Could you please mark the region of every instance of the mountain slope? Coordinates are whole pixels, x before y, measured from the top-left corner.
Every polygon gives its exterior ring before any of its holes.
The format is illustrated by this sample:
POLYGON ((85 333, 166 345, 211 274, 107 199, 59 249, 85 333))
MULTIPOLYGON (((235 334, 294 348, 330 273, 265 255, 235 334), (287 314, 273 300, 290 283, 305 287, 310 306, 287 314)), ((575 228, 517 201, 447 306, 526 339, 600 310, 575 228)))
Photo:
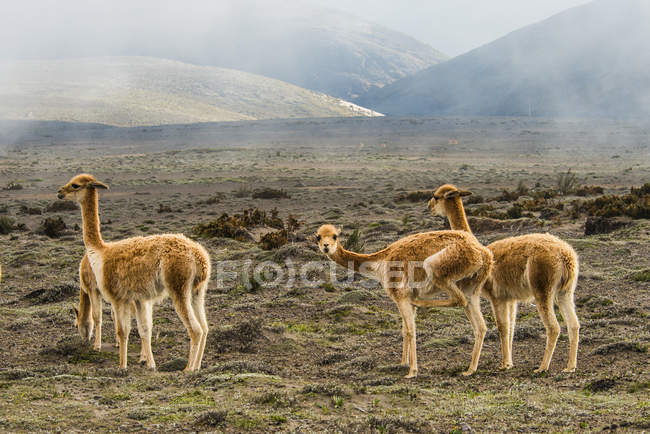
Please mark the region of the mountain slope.
POLYGON ((362 96, 356 102, 384 113, 398 115, 513 115, 639 117, 650 115, 650 3, 645 0, 598 0, 583 6, 571 9, 539 23, 523 28, 478 49, 362 96))
POLYGON ((278 118, 349 116, 366 116, 375 114, 345 101, 305 89, 277 80, 243 72, 220 68, 195 66, 174 61, 141 57, 104 57, 41 61, 0 62, 0 119, 37 119, 103 123, 118 126, 128 126, 278 118))
POLYGON ((213 2, 198 0, 174 0, 163 2, 88 2, 84 0, 53 2, 46 0, 34 0, 20 5, 20 13, 7 14, 4 19, 0 15, 0 39, 15 43, 0 45, 0 58, 50 58, 133 55, 166 58, 199 65, 216 66, 241 70, 275 78, 349 100, 373 86, 382 86, 447 58, 429 46, 403 34, 349 15, 300 0, 221 0, 213 2))

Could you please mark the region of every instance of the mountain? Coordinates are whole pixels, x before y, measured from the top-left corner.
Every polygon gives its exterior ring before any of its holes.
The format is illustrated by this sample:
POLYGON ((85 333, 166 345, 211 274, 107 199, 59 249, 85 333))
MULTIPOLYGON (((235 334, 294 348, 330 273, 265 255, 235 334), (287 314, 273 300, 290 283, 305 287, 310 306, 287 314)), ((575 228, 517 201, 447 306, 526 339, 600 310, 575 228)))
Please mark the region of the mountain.
POLYGON ((63 2, 34 0, 13 5, 11 11, 0 18, 0 39, 13 43, 0 45, 0 58, 11 59, 117 56, 142 56, 166 58, 192 64, 230 68, 267 76, 348 100, 357 96, 373 86, 382 86, 444 60, 446 56, 427 45, 403 34, 349 15, 300 0, 222 0, 211 2, 197 0, 89 2, 85 0, 67 0, 63 2))
POLYGON ((59 60, 0 62, 0 119, 30 119, 90 122, 121 126, 129 126, 259 119, 347 116, 373 116, 378 114, 345 101, 277 80, 244 72, 221 68, 190 65, 175 61, 142 57, 103 57, 59 60))
POLYGON ((536 24, 525 27, 493 42, 465 54, 379 89, 372 90, 354 102, 391 115, 523 115, 569 117, 647 117, 650 113, 650 2, 646 0, 600 0, 568 10, 536 24))

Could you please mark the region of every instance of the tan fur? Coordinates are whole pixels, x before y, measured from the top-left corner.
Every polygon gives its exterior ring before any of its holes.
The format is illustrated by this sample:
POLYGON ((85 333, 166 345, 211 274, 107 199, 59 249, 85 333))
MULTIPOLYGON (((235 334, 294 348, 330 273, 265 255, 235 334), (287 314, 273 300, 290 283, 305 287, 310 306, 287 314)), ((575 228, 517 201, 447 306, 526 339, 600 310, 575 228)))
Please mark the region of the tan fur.
POLYGON ((488 249, 482 246, 472 235, 462 231, 441 231, 416 234, 400 239, 381 251, 370 254, 359 254, 345 250, 340 243, 338 229, 331 225, 323 225, 317 232, 318 247, 332 260, 338 264, 377 279, 397 305, 402 318, 402 363, 410 365, 407 378, 415 377, 417 373, 415 318, 414 306, 431 307, 462 306, 472 325, 475 337, 475 341, 470 368, 463 374, 470 375, 476 371, 486 329, 480 310, 479 299, 479 289, 489 274, 492 263, 492 256, 488 249), (443 300, 433 300, 426 297, 442 291, 449 293, 453 299, 443 300), (414 288, 414 283, 427 283, 421 288, 414 288), (420 266, 411 267, 408 263, 419 263, 420 266))
MULTIPOLYGON (((501 338, 502 358, 502 369, 512 368, 512 348, 517 307, 519 301, 535 300, 537 308, 546 330, 546 345, 543 357, 537 372, 548 370, 560 330, 555 314, 553 303, 557 303, 567 324, 570 344, 570 352, 567 366, 563 372, 573 372, 576 368, 580 326, 575 310, 574 295, 579 269, 578 256, 570 245, 558 238, 549 234, 530 234, 497 241, 487 246, 493 254, 494 264, 490 276, 484 284, 482 292, 490 300, 501 338)), ((447 183, 438 189, 429 203, 432 213, 447 217, 452 228, 471 232, 466 219, 461 197, 472 193, 460 190, 447 183)))
MULTIPOLYGON (((80 289, 79 306, 72 306, 75 313, 75 324, 82 339, 90 340, 95 331, 94 349, 101 352, 102 338, 102 318, 103 302, 87 255, 84 255, 80 263, 79 269, 80 281, 80 289)), ((111 304, 111 316, 114 322, 116 339, 115 346, 119 346, 117 338, 117 323, 115 320, 115 312, 111 304)), ((142 349, 139 361, 146 362, 146 355, 144 351, 145 345, 142 345, 142 349)), ((131 303, 131 315, 135 317, 135 303, 131 303)))
MULTIPOLYGON (((114 242, 104 242, 99 231, 98 198, 97 188, 109 188, 90 175, 82 174, 74 177, 59 190, 59 198, 76 200, 80 203, 82 212, 84 243, 86 247, 88 261, 100 294, 113 305, 120 350, 120 368, 126 369, 128 341, 132 310, 135 314, 148 368, 156 368, 151 350, 152 312, 154 303, 169 295, 179 316, 188 330, 190 337, 190 349, 186 371, 200 370, 208 329, 204 308, 204 300, 211 268, 209 255, 201 245, 180 234, 169 234, 130 238, 114 242)), ((83 259, 80 274, 91 303, 93 303, 90 276, 85 274, 83 259)), ((80 306, 85 297, 81 293, 80 306)))

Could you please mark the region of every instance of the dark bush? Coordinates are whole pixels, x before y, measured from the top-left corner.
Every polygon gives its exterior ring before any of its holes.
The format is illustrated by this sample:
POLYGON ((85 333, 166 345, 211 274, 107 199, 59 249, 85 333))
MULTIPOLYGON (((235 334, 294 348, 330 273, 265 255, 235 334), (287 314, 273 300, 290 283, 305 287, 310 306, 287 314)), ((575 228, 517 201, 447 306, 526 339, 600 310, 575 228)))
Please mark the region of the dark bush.
POLYGON ((286 198, 290 198, 287 192, 283 189, 278 190, 271 188, 265 188, 261 190, 257 190, 252 193, 252 199, 273 199, 286 198))
POLYGON ((260 240, 260 245, 263 250, 271 250, 276 249, 288 243, 288 234, 286 228, 278 231, 268 233, 262 236, 260 240))
POLYGON ((165 205, 161 203, 160 202, 157 212, 160 213, 173 213, 174 211, 169 205, 165 205))
POLYGON ((549 220, 559 215, 559 211, 557 209, 551 208, 542 208, 540 212, 540 218, 545 220, 549 220))
POLYGON ((37 304, 60 302, 79 293, 79 287, 73 283, 64 283, 51 288, 44 288, 35 290, 25 295, 26 299, 34 300, 37 304))
POLYGON ((623 221, 617 220, 611 218, 598 216, 596 217, 588 217, 585 222, 585 227, 584 234, 587 235, 603 234, 612 232, 618 229, 627 225, 627 223, 623 221))
POLYGON ((604 195, 594 199, 574 202, 574 213, 585 213, 590 216, 612 217, 619 216, 628 216, 634 219, 650 218, 650 193, 647 193, 650 184, 646 184, 638 189, 632 188, 630 193, 621 196, 617 195, 604 195))
POLYGON ((180 371, 184 370, 187 364, 187 360, 182 358, 178 358, 166 362, 161 364, 157 369, 161 372, 171 372, 180 371))
POLYGON ((0 234, 8 234, 17 229, 15 222, 12 218, 5 216, 0 216, 0 234))
POLYGON ((58 217, 48 217, 42 221, 41 225, 37 231, 37 233, 46 235, 51 238, 59 238, 62 234, 67 228, 67 226, 61 217, 57 216, 58 217))
POLYGON ((603 187, 599 186, 584 186, 584 185, 576 189, 575 194, 582 197, 596 195, 605 193, 603 187))
POLYGON ((20 184, 16 182, 9 182, 5 188, 4 186, 4 190, 14 190, 12 191, 18 190, 22 190, 23 188, 24 187, 20 184))
POLYGON ((39 208, 35 207, 30 207, 25 205, 21 205, 20 210, 21 214, 34 215, 41 215, 43 211, 39 208))
POLYGON ((517 219, 522 217, 522 208, 519 204, 515 204, 507 210, 506 213, 509 219, 517 219))

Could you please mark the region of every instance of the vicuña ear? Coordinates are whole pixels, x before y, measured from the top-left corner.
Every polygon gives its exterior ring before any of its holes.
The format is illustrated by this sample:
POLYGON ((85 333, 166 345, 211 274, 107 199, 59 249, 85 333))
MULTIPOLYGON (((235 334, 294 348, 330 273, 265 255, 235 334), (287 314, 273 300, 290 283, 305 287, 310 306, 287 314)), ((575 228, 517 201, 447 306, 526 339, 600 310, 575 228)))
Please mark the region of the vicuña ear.
POLYGON ((336 228, 335 226, 336 232, 337 233, 335 234, 340 235, 342 231, 342 227, 338 226, 336 228))
POLYGON ((94 181, 89 184, 92 187, 100 189, 109 189, 109 187, 105 184, 99 181, 94 181))
POLYGON ((460 192, 456 190, 455 190, 447 192, 444 196, 446 200, 447 199, 448 199, 456 197, 460 195, 460 192))
POLYGON ((465 190, 460 190, 460 196, 465 197, 463 196, 468 196, 472 195, 472 192, 465 190))

